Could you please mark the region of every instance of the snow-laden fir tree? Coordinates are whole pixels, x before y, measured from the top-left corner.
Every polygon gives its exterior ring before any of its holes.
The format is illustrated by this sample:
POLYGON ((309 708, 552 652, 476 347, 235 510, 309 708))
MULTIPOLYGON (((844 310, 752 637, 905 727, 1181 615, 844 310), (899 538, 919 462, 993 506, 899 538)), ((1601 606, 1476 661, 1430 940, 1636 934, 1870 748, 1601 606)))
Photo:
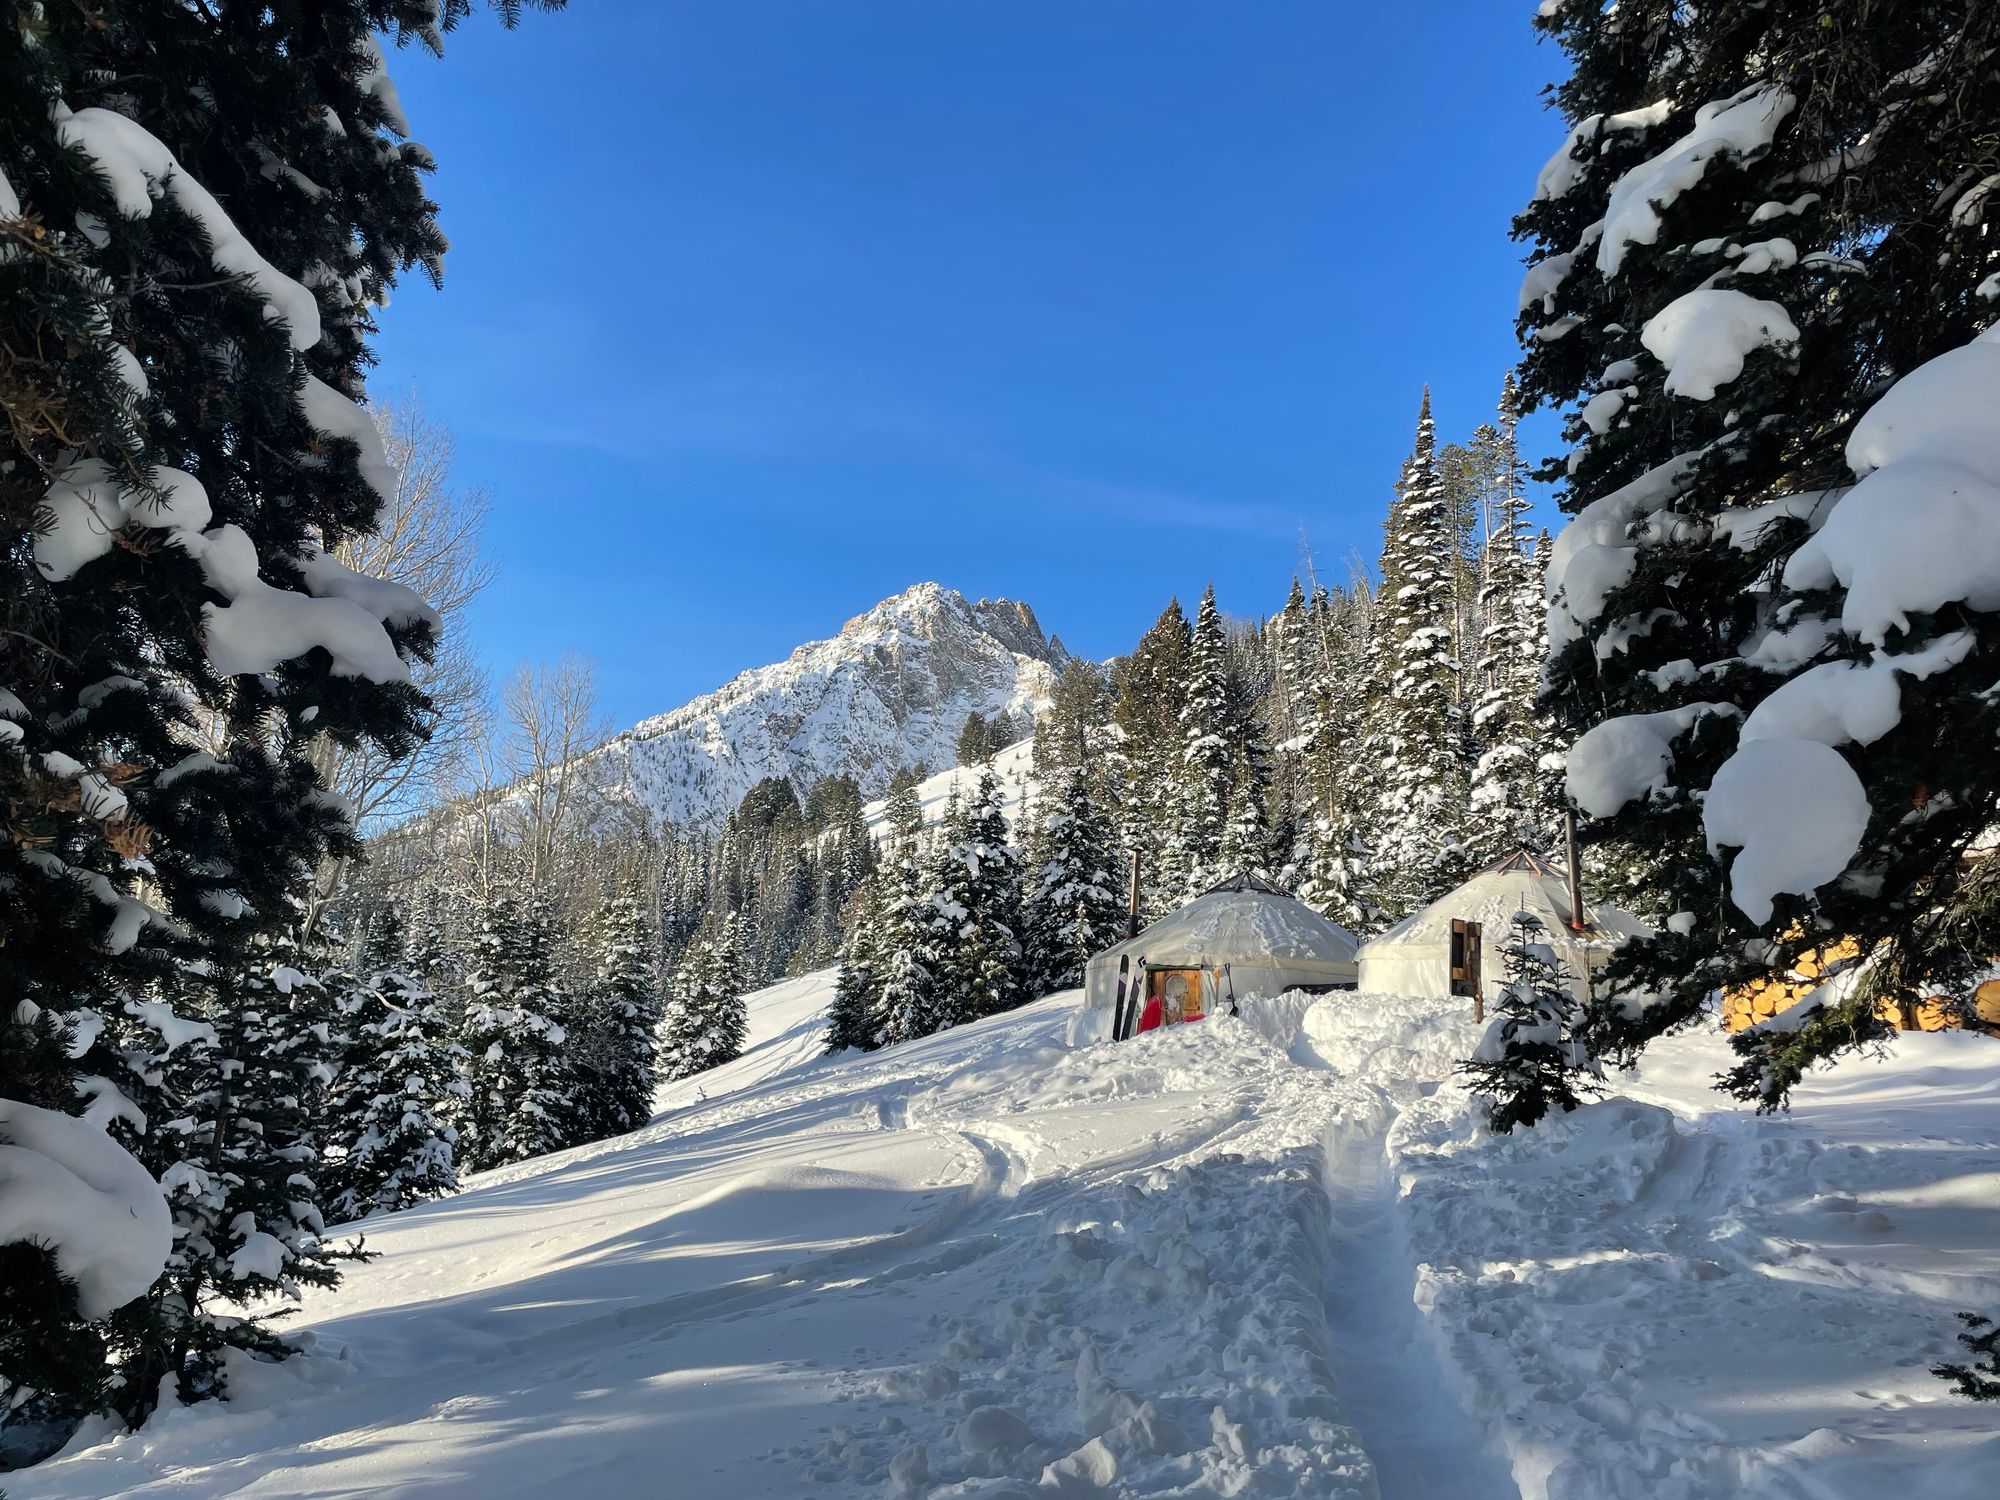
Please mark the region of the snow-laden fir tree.
POLYGON ((1307 685, 1301 711, 1307 725, 1304 790, 1311 812, 1303 824, 1303 846, 1298 853, 1300 898, 1340 926, 1357 933, 1380 927, 1382 912, 1372 898, 1376 801, 1373 766, 1386 752, 1386 742, 1373 736, 1382 723, 1374 708, 1380 697, 1379 660, 1373 649, 1374 601, 1360 582, 1353 590, 1339 595, 1317 588, 1308 609, 1298 676, 1307 685))
POLYGON ((1118 734, 1109 754, 1119 788, 1117 822, 1125 843, 1120 856, 1140 856, 1142 917, 1151 921, 1183 901, 1192 873, 1181 834, 1183 729, 1178 714, 1193 651, 1193 632, 1177 600, 1172 602, 1116 667, 1112 719, 1118 734))
MULTIPOLYGON (((162 1275, 140 1300, 115 1309, 79 1307, 66 1287, 33 1303, 8 1304, 0 1324, 0 1398, 7 1412, 0 1424, 60 1435, 81 1404, 140 1421, 158 1396, 162 1380, 188 1368, 175 1356, 186 1320, 174 1291, 177 1273, 193 1253, 183 1237, 207 1180, 184 1165, 213 1142, 189 1103, 219 1075, 217 1031, 200 1014, 208 1005, 208 986, 199 976, 173 976, 100 1007, 81 1006, 65 1015, 65 1062, 75 1073, 73 1103, 129 1151, 166 1190, 175 1238, 162 1275)), ((47 1251, 22 1242, 0 1248, 0 1262, 11 1262, 18 1285, 39 1281, 47 1251)), ((9 1433, 17 1452, 30 1451, 9 1433)))
POLYGON ((271 1301, 290 1302, 305 1287, 336 1283, 336 1263, 357 1252, 326 1242, 320 1178, 324 1157, 321 1133, 340 1049, 342 1019, 326 986, 300 966, 307 961, 301 946, 283 936, 257 942, 254 965, 238 971, 212 1005, 205 1031, 215 1043, 186 1054, 177 1101, 194 1128, 183 1138, 184 1154, 160 1174, 176 1219, 174 1254, 168 1272, 148 1296, 141 1335, 126 1353, 119 1380, 122 1402, 141 1403, 148 1381, 155 1395, 164 1377, 183 1401, 226 1393, 224 1351, 236 1348, 275 1358, 291 1347, 268 1322, 271 1301))
POLYGON ((1932 1374, 1951 1383, 1954 1393, 1975 1401, 2000 1402, 2000 1323, 1982 1315, 1962 1312, 1958 1316, 1966 1326, 1957 1339, 1967 1352, 1961 1359, 1944 1361, 1932 1367, 1932 1374))
POLYGON ((1384 688, 1370 706, 1373 738, 1382 758, 1369 769, 1375 786, 1373 896, 1394 917, 1413 911, 1456 883, 1463 871, 1466 784, 1457 708, 1457 664, 1453 657, 1457 543, 1436 463, 1434 423, 1426 387, 1412 456, 1406 463, 1386 527, 1377 627, 1371 647, 1384 688))
POLYGON ((1320 646, 1310 622, 1306 595, 1298 576, 1294 574, 1285 604, 1272 619, 1268 631, 1274 670, 1273 687, 1264 709, 1273 744, 1273 802, 1284 840, 1276 851, 1282 880, 1293 889, 1304 884, 1312 864, 1311 827, 1315 815, 1310 776, 1317 724, 1313 706, 1321 659, 1320 646))
POLYGON ((653 927, 645 901, 637 890, 627 889, 605 899, 595 928, 596 966, 590 989, 591 1068, 579 1081, 586 1139, 599 1139, 636 1128, 651 1117, 662 1003, 653 956, 653 927))
POLYGON ((846 939, 840 951, 840 973, 828 1015, 827 1051, 869 1050, 921 1034, 912 1028, 927 978, 916 965, 916 915, 922 899, 922 842, 925 815, 916 797, 914 777, 892 780, 884 813, 886 839, 878 855, 870 843, 868 873, 846 906, 846 939))
POLYGON ((1215 864, 1218 880, 1238 872, 1265 873, 1271 842, 1264 815, 1264 797, 1250 749, 1239 743, 1232 757, 1228 810, 1215 864))
POLYGON ((1113 766, 1104 754, 1111 711, 1109 687, 1103 667, 1070 657, 1059 671, 1049 706, 1036 718, 1032 746, 1032 766, 1038 783, 1052 784, 1064 768, 1088 764, 1097 778, 1097 792, 1108 807, 1113 790, 1113 766))
MULTIPOLYGON (((429 650, 437 618, 408 592, 352 577, 326 554, 372 525, 394 481, 360 400, 374 315, 400 273, 417 266, 435 279, 444 245, 421 181, 432 161, 408 136, 374 31, 439 47, 442 34, 470 11, 464 0, 385 0, 371 6, 165 7, 116 3, 24 9, 0 60, 0 284, 9 423, 0 442, 0 792, 10 836, 0 842, 0 928, 37 936, 0 954, 0 1095, 30 1109, 79 1109, 52 1035, 66 1014, 198 978, 207 1009, 240 1004, 256 979, 258 945, 284 933, 315 869, 355 851, 353 832, 308 761, 318 735, 403 754, 423 735, 425 706, 409 683, 409 658, 429 650)), ((77 1307, 43 1250, 0 1268, 0 1347, 17 1308, 77 1307)), ((46 1410, 76 1414, 97 1399, 72 1385, 71 1368, 35 1381, 46 1410)), ((156 1378, 117 1397, 124 1415, 142 1418, 161 1386, 156 1378)))
POLYGON ((1021 875, 1003 811, 999 779, 990 766, 984 769, 971 795, 950 805, 931 853, 924 938, 932 988, 928 1000, 933 1030, 993 1015, 1018 1003, 1021 997, 1021 875))
POLYGON ((887 812, 890 838, 881 869, 882 890, 870 943, 869 985, 875 1009, 877 1034, 884 1046, 931 1034, 942 1023, 937 1012, 936 966, 930 938, 934 912, 929 900, 928 851, 921 812, 914 794, 905 789, 890 797, 887 812))
POLYGON ((836 961, 842 949, 855 898, 874 871, 879 857, 857 796, 818 839, 818 873, 811 904, 811 934, 809 942, 793 954, 790 969, 804 973, 836 961))
POLYGON ((1478 611, 1481 632, 1474 674, 1476 693, 1470 715, 1471 737, 1479 752, 1470 781, 1468 843, 1474 861, 1483 865, 1518 848, 1547 853, 1559 836, 1560 807, 1549 787, 1559 776, 1543 769, 1551 737, 1537 701, 1546 642, 1545 610, 1533 541, 1528 532, 1517 440, 1519 396, 1511 375, 1505 383, 1499 409, 1500 420, 1491 435, 1492 465, 1499 482, 1481 560, 1478 611))
POLYGON ((495 896, 480 913, 465 976, 464 1045, 469 1056, 466 1125, 461 1140, 467 1166, 478 1171, 544 1154, 567 1144, 572 1076, 563 1054, 566 1034, 559 1018, 568 1005, 555 974, 555 931, 539 899, 525 904, 504 893, 495 896))
POLYGON ((850 1050, 872 1050, 880 1045, 881 1031, 883 877, 878 874, 867 878, 848 905, 845 939, 839 953, 835 991, 827 1013, 828 1024, 826 1050, 830 1055, 850 1050))
POLYGON ((1534 1126, 1552 1110, 1567 1113, 1600 1090, 1598 1067, 1580 1036, 1584 1010, 1571 993, 1572 976, 1563 968, 1538 917, 1524 910, 1513 915, 1501 952, 1503 980, 1493 1015, 1471 1059, 1457 1069, 1468 1078, 1467 1087, 1481 1098, 1490 1128, 1508 1134, 1518 1125, 1534 1126))
POLYGON ((433 997, 433 1003, 446 1020, 455 1024, 463 1018, 463 963, 447 936, 443 900, 434 888, 418 899, 403 945, 402 966, 416 984, 433 997))
POLYGON ((1089 769, 1079 763, 1063 772, 1060 780, 1039 793, 1024 856, 1025 886, 1022 921, 1025 950, 1025 994, 1032 998, 1079 986, 1087 960, 1123 937, 1125 911, 1109 821, 1098 803, 1089 769))
POLYGON ((2000 815, 1988 689, 2000 675, 1993 582, 1966 516, 1941 497, 2000 486, 1990 434, 1992 343, 1972 341, 1993 322, 2000 270, 1991 143, 2000 127, 2000 11, 1968 0, 1874 7, 1863 25, 1804 0, 1691 7, 1562 0, 1538 15, 1575 69, 1555 94, 1571 128, 1516 225, 1534 258, 1521 294, 1524 398, 1569 408, 1562 502, 1574 515, 1551 556, 1549 706, 1573 738, 1567 781, 1593 840, 1650 854, 1656 907, 1675 916, 1656 939, 1622 948, 1610 976, 1650 1001, 1605 1008, 1592 1033, 1610 1057, 1629 1062, 1652 1035, 1699 1019, 1714 988, 1793 968, 1806 950, 1846 937, 1871 956, 1866 981, 1792 1030, 1751 1035, 1730 1088, 1773 1106, 1810 1063, 1880 1035, 1879 1002, 1964 992, 2000 941, 1989 861, 1967 857, 2000 815))
POLYGON ((386 906, 373 925, 361 958, 358 1003, 343 1019, 347 1059, 335 1088, 329 1117, 338 1156, 328 1169, 328 1202, 332 1216, 340 1222, 399 1209, 457 1190, 457 1129, 449 1122, 469 1095, 468 1056, 438 1000, 411 971, 400 914, 386 906))
POLYGON ((676 965, 659 1027, 659 1065, 662 1076, 670 1080, 689 1078, 736 1059, 741 1053, 747 1037, 747 1018, 743 998, 743 984, 734 919, 726 918, 705 924, 676 965))
POLYGON ((1184 876, 1182 887, 1170 894, 1176 905, 1229 873, 1220 867, 1222 839, 1229 819, 1235 739, 1228 666, 1228 643, 1211 584, 1202 595, 1193 629, 1186 677, 1179 695, 1180 763, 1176 769, 1178 814, 1172 840, 1162 858, 1168 867, 1184 876))

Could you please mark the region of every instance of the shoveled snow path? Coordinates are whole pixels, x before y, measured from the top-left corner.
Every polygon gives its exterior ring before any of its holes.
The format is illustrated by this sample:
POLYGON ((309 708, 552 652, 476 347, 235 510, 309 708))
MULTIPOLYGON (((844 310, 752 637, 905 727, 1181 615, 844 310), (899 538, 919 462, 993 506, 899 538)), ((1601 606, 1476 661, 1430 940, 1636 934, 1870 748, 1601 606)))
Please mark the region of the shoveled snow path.
POLYGON ((1520 1500, 1506 1463, 1485 1442, 1485 1431, 1456 1404, 1414 1297, 1415 1275, 1396 1200, 1381 1128, 1337 1127, 1327 1140, 1325 1183, 1333 1225, 1331 1264, 1324 1298, 1332 1345, 1332 1362, 1347 1414, 1377 1470, 1381 1500, 1520 1500))

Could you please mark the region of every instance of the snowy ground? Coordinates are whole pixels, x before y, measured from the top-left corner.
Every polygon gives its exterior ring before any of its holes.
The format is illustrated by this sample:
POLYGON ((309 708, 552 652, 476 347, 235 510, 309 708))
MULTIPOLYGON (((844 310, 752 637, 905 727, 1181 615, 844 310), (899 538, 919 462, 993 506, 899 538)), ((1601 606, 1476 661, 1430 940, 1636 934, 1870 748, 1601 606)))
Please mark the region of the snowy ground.
POLYGON ((1447 1003, 1354 995, 1284 1002, 1115 1045, 1068 1046, 1075 995, 869 1058, 818 1059, 816 1015, 831 988, 822 974, 756 996, 750 1051, 633 1136, 480 1178, 460 1197, 369 1225, 376 1260, 301 1317, 325 1357, 246 1372, 236 1403, 170 1412, 140 1435, 89 1445, 5 1481, 13 1496, 523 1495, 586 1485, 594 1497, 1386 1496, 1390 1499, 1965 1496, 2000 1493, 2000 1440, 1991 1411, 1950 1400, 1923 1367, 1950 1348, 1952 1308, 2000 1308, 2000 1044, 1970 1037, 1908 1037, 1891 1065, 1854 1064, 1804 1092, 1794 1118, 1763 1122, 1724 1108, 1703 1086, 1722 1053, 1705 1039, 1671 1043, 1629 1093, 1536 1134, 1498 1143, 1471 1130, 1457 1089, 1435 1086, 1469 1044, 1467 1020, 1447 1003))

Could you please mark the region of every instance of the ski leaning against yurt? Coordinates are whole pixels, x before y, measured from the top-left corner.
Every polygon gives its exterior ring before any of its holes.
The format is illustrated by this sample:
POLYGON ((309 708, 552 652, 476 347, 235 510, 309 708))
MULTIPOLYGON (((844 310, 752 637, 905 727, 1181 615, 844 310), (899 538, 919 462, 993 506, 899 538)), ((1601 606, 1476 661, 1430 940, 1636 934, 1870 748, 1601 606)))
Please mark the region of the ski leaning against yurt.
POLYGON ((1594 976, 1606 966, 1614 950, 1629 938, 1651 935, 1652 929, 1640 918, 1607 903, 1590 903, 1573 896, 1567 872, 1531 854, 1518 851, 1503 858, 1363 945, 1359 952, 1359 988, 1372 994, 1463 995, 1485 1002, 1498 998, 1502 982, 1500 953, 1514 915, 1524 911, 1540 919, 1545 941, 1570 979, 1577 999, 1587 999, 1594 976), (1581 907, 1581 920, 1572 920, 1575 907, 1581 907))
POLYGON ((1248 997, 1354 988, 1358 978, 1356 937, 1255 875, 1239 872, 1131 937, 1094 956, 1086 967, 1086 1004, 1080 1024, 1104 1037, 1133 1034, 1150 1012, 1156 1024, 1170 1020, 1193 1020, 1248 997))

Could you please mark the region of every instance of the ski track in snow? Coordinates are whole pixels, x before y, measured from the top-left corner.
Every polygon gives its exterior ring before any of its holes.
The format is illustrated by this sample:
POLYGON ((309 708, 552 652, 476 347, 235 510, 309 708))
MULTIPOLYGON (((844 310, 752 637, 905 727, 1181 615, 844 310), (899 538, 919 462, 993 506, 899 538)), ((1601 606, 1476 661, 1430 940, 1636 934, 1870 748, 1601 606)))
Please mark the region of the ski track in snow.
POLYGON ((1460 1006, 1376 995, 1250 1003, 1243 1015, 1088 1048, 1067 1045, 1075 994, 869 1057, 819 1057, 830 971, 752 997, 750 1049, 736 1063, 661 1091, 654 1123, 633 1135, 476 1177, 461 1196, 366 1225, 379 1258, 303 1311, 312 1355, 234 1371, 235 1401, 167 1411, 141 1433, 72 1448, 5 1483, 15 1498, 541 1495, 551 1487, 674 1500, 1293 1496, 1367 1500, 1717 1500, 1740 1493, 1817 1500, 1990 1494, 2000 1457, 1977 1408, 1941 1402, 1920 1366, 1896 1387, 1832 1395, 1767 1346, 1825 1324, 1857 1353, 1832 1381, 1879 1380, 1936 1307, 2000 1305, 1991 1231, 2000 1217, 2000 1068, 1922 1038, 1950 1066, 1809 1096, 1795 1122, 1726 1113, 1701 1087, 1713 1059, 1699 1047, 1557 1126, 1499 1142, 1472 1130, 1449 1071, 1474 1038, 1460 1006), (1872 1246, 1871 1203, 1934 1227, 1930 1248, 1872 1246), (1950 1485, 1913 1483, 1932 1440, 1953 1445, 1950 1485), (1860 1399, 1857 1431, 1832 1438, 1810 1424, 1860 1399), (1759 1174, 1819 1192, 1804 1202, 1759 1199, 1759 1174), (1950 1100, 1952 1136, 1921 1112, 1933 1084, 1950 1100), (1857 1339, 1871 1308, 1899 1319, 1890 1334, 1857 1339), (1760 1402, 1759 1378, 1790 1382, 1760 1402))

